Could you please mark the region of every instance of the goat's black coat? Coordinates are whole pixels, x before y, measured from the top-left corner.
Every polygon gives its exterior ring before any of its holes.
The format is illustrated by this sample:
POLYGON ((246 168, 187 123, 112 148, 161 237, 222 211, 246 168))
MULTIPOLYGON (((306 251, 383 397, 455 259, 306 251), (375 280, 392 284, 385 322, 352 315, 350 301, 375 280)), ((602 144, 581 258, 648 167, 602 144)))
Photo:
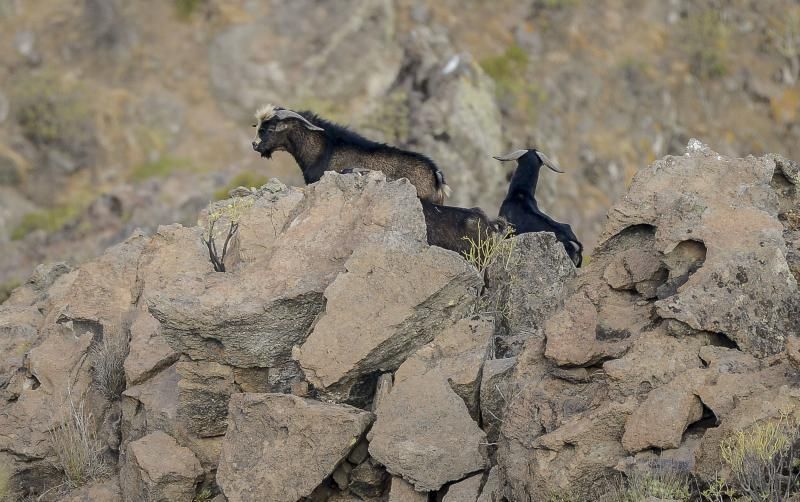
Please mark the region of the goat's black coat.
POLYGON ((517 167, 512 177, 506 197, 501 206, 499 215, 512 225, 516 234, 520 234, 532 232, 552 232, 564 246, 568 255, 577 267, 581 267, 583 247, 569 225, 555 221, 539 209, 535 196, 539 173, 543 163, 536 150, 532 149, 517 159, 517 167))
POLYGON ((435 204, 425 201, 421 201, 426 223, 428 245, 433 245, 457 252, 462 255, 470 250, 470 242, 464 237, 468 237, 475 243, 488 238, 493 234, 504 235, 507 225, 502 219, 492 220, 479 208, 464 208, 435 204))
POLYGON ((292 154, 303 172, 305 183, 317 182, 326 171, 342 171, 359 168, 382 171, 386 174, 388 179, 407 178, 417 189, 418 195, 421 199, 439 203, 443 202, 448 189, 442 172, 431 159, 424 155, 370 140, 347 128, 324 119, 309 111, 298 112, 304 118, 323 130, 310 130, 297 119, 292 120, 293 124, 285 126, 283 130, 278 130, 277 123, 281 121, 274 116, 258 124, 257 141, 253 141, 253 148, 267 158, 276 150, 285 150, 292 154))

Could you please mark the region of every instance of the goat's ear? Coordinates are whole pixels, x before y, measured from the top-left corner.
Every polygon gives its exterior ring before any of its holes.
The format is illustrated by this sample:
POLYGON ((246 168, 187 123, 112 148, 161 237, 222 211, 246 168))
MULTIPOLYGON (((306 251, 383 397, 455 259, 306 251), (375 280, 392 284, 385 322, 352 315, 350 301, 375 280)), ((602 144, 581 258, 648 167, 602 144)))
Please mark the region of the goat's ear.
POLYGON ((513 152, 503 156, 493 156, 496 160, 503 161, 508 161, 517 160, 528 152, 528 150, 517 150, 513 152))
POLYGON ((560 167, 550 159, 543 153, 535 149, 535 152, 544 165, 554 171, 558 173, 564 173, 564 171, 560 169, 560 167))

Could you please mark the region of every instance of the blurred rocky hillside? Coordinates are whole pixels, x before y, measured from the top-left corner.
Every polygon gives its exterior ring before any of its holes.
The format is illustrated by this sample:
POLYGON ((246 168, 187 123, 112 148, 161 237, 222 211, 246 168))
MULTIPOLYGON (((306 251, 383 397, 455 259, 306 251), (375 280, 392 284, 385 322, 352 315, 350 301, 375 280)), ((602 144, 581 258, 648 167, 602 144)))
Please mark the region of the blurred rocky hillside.
POLYGON ((273 175, 292 185, 303 183, 293 159, 281 154, 267 163, 249 149, 252 110, 266 101, 313 111, 355 127, 366 135, 423 151, 442 165, 455 192, 451 204, 478 205, 494 214, 502 198, 510 166, 490 158, 511 149, 537 146, 563 165, 568 175, 544 175, 540 188, 542 206, 560 220, 569 221, 590 249, 596 242, 608 208, 625 190, 636 169, 667 154, 681 153, 689 137, 697 137, 730 157, 771 152, 799 158, 800 5, 796 1, 531 0, 521 1, 345 0, 335 1, 173 0, 141 2, 114 0, 0 0, 0 279, 0 295, 25 278, 39 261, 84 261, 129 235, 137 226, 150 233, 161 223, 193 223, 198 210, 236 184, 257 185, 273 175))

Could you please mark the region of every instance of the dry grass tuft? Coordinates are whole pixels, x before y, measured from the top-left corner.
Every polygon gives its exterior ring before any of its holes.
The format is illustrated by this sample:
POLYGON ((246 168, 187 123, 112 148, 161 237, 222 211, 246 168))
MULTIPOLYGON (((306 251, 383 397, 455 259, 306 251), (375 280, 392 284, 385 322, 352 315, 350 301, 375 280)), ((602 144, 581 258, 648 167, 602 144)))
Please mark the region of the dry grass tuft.
POLYGON ((111 333, 103 336, 102 340, 90 349, 89 356, 93 371, 94 385, 109 402, 118 399, 126 388, 126 381, 124 369, 124 363, 129 351, 129 343, 127 337, 118 333, 111 333))
POLYGON ((102 447, 96 436, 93 424, 92 415, 85 410, 84 403, 82 399, 76 404, 68 389, 66 402, 62 404, 61 408, 67 415, 67 419, 64 425, 50 432, 50 440, 57 459, 55 466, 64 472, 67 485, 73 488, 81 486, 90 481, 102 478, 110 474, 110 468, 103 460, 101 454, 102 447))
POLYGON ((10 502, 14 498, 11 491, 11 483, 12 471, 10 467, 6 464, 0 463, 0 502, 10 502))

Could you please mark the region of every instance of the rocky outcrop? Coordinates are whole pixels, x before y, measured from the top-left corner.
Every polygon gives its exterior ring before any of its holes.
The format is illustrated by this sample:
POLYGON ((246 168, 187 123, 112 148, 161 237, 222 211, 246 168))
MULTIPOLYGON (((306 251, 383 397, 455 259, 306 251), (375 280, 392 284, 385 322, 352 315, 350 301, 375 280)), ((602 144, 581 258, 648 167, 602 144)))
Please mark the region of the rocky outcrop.
POLYGON ((274 181, 211 206, 196 227, 168 226, 149 237, 138 232, 97 259, 73 270, 65 265, 43 266, 0 307, 0 464, 9 466, 13 489, 24 496, 82 499, 119 490, 123 500, 217 498, 228 500, 462 500, 478 502, 544 499, 562 494, 596 500, 610 478, 647 466, 670 465, 706 481, 723 471, 719 442, 737 431, 787 413, 800 416, 800 398, 795 390, 798 368, 798 292, 793 267, 796 197, 794 164, 778 157, 728 159, 692 142, 687 155, 658 161, 635 178, 630 194, 611 213, 604 240, 579 275, 552 234, 528 234, 508 240, 482 275, 458 254, 426 245, 424 220, 413 187, 403 180, 387 182, 382 174, 330 175, 301 190, 274 181), (52 433, 72 423, 78 409, 101 461, 117 476, 96 480, 68 495, 48 490, 64 482, 52 433), (226 273, 214 272, 203 240, 213 219, 219 233, 235 220, 239 225, 225 260, 226 273), (118 371, 126 386, 120 395, 103 387, 106 370, 118 371), (112 353, 105 341, 123 341, 112 353))
POLYGON ((798 288, 785 258, 794 245, 784 239, 782 196, 773 186, 776 175, 785 181, 793 176, 780 173, 790 164, 774 157, 728 159, 693 140, 683 157, 668 157, 639 172, 625 198, 611 210, 603 239, 585 270, 565 288, 564 307, 554 311, 541 323, 542 330, 527 339, 510 381, 512 397, 501 428, 497 458, 506 497, 520 501, 566 491, 583 497, 597 497, 605 479, 633 466, 675 462, 691 474, 710 480, 720 468, 719 441, 733 431, 778 414, 779 402, 785 412, 800 413, 800 401, 788 391, 796 375, 790 354, 783 352, 786 339, 798 332, 798 288))

